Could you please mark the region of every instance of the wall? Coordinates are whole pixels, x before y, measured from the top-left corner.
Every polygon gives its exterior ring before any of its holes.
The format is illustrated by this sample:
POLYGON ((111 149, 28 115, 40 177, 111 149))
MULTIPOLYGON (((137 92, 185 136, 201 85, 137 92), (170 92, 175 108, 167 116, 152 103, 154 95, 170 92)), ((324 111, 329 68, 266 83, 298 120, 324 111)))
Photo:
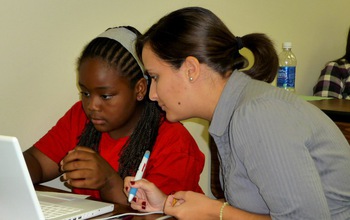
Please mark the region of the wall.
MULTIPOLYGON (((253 32, 264 32, 272 38, 279 52, 283 41, 292 41, 294 52, 298 59, 296 89, 298 94, 311 95, 313 86, 325 62, 339 57, 344 54, 346 33, 350 25, 350 0, 337 0, 333 1, 325 0, 296 0, 292 1, 270 0, 265 1, 255 0, 248 1, 228 0, 186 0, 168 1, 156 0, 142 1, 130 0, 126 1, 118 0, 95 1, 89 0, 44 0, 24 1, 0 0, 1 5, 0 14, 1 33, 0 38, 0 104, 0 134, 17 136, 24 150, 31 146, 37 139, 41 137, 74 102, 78 100, 78 92, 76 86, 75 65, 76 59, 85 44, 108 27, 123 25, 131 25, 137 28, 142 32, 162 16, 171 11, 186 6, 202 6, 210 9, 219 16, 236 35, 241 36, 253 32)), ((208 154, 208 146, 207 123, 196 119, 184 122, 186 126, 195 137, 204 152, 208 154)), ((210 163, 206 163, 205 170, 202 175, 201 184, 209 194, 208 169, 210 163)))

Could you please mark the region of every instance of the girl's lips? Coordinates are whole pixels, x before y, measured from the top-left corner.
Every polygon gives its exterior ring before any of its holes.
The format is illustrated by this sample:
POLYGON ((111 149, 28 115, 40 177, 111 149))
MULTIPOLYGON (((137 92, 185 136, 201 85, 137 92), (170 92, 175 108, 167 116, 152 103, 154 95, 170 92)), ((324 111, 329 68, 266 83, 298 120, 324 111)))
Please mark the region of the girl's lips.
POLYGON ((106 122, 102 119, 91 119, 91 122, 95 125, 101 125, 105 123, 106 122))

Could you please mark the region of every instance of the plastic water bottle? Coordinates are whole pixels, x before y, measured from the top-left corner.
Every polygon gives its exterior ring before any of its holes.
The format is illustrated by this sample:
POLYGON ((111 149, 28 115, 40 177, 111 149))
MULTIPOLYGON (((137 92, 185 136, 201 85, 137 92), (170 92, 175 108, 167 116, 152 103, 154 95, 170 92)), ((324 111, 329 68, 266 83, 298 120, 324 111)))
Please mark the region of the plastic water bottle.
POLYGON ((277 87, 283 88, 288 91, 295 92, 295 84, 296 70, 297 60, 295 56, 292 51, 292 43, 290 42, 284 42, 282 45, 282 51, 279 55, 279 69, 277 79, 277 87))

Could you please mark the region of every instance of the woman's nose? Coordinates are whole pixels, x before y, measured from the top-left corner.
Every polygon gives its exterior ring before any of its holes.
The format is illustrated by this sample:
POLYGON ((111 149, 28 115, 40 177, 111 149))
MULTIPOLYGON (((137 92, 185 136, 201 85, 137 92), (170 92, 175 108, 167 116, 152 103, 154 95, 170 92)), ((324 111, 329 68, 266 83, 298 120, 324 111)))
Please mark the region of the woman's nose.
POLYGON ((151 82, 150 88, 149 95, 150 100, 155 101, 157 101, 158 98, 156 90, 156 86, 155 83, 151 82))

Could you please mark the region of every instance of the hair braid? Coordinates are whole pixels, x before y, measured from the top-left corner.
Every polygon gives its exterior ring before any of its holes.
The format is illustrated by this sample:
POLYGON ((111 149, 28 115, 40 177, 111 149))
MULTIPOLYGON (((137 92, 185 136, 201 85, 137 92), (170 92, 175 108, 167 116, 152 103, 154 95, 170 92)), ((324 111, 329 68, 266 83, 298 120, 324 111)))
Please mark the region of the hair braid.
POLYGON ((95 151, 98 152, 98 148, 101 137, 101 132, 97 131, 92 123, 93 122, 88 122, 85 127, 83 131, 81 136, 79 138, 78 145, 81 146, 86 146, 91 148, 95 151))
POLYGON ((158 134, 158 128, 161 123, 161 116, 159 108, 156 105, 156 103, 150 101, 146 101, 146 106, 141 116, 141 118, 134 131, 130 137, 127 144, 123 148, 121 156, 119 162, 120 164, 119 169, 119 173, 122 178, 129 175, 133 175, 136 171, 145 151, 148 150, 152 151, 156 138, 158 134), (129 159, 133 157, 136 159, 129 159))

